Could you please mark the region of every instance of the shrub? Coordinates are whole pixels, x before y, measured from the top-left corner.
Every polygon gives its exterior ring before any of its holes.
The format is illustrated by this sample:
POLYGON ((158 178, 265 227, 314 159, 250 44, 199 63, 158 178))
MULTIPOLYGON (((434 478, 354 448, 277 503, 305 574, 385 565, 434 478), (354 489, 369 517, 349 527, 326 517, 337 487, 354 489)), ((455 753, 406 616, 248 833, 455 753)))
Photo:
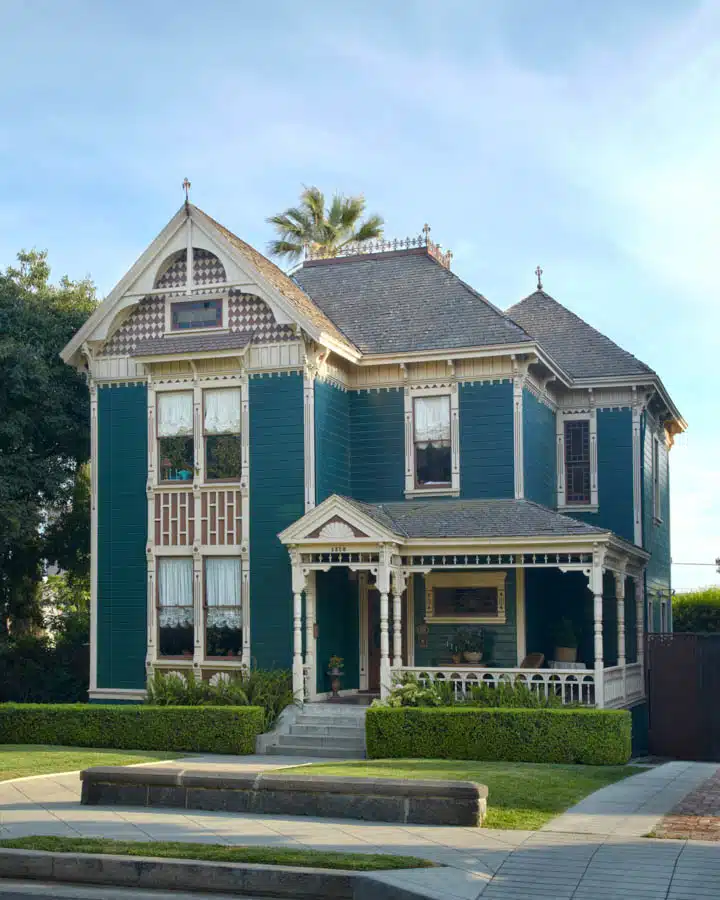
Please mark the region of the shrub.
POLYGON ((561 697, 553 693, 547 695, 529 688, 522 682, 502 682, 496 686, 487 683, 471 686, 464 695, 456 693, 453 682, 447 679, 425 680, 421 681, 412 673, 406 673, 398 680, 384 702, 375 701, 374 706, 403 707, 500 707, 523 708, 568 708, 563 703, 561 697))
POLYGON ((628 711, 581 709, 552 709, 392 708, 374 707, 368 710, 366 718, 367 753, 369 758, 429 758, 535 762, 542 763, 579 763, 593 765, 619 765, 627 762, 631 752, 631 719, 628 711))
POLYGON ((0 743, 27 744, 49 744, 81 747, 246 754, 254 752, 256 735, 262 733, 264 725, 264 711, 257 707, 158 707, 138 705, 118 705, 108 706, 89 704, 45 705, 35 704, 1 704, 0 709, 0 743))
POLYGON ((720 587, 697 592, 675 595, 672 601, 673 623, 673 630, 679 632, 710 633, 720 633, 720 587))
POLYGON ((268 670, 252 669, 229 674, 219 672, 208 681, 198 680, 192 672, 168 672, 156 671, 148 681, 146 703, 155 706, 169 705, 174 706, 262 706, 265 710, 266 728, 271 728, 282 710, 294 702, 291 673, 286 670, 268 670))

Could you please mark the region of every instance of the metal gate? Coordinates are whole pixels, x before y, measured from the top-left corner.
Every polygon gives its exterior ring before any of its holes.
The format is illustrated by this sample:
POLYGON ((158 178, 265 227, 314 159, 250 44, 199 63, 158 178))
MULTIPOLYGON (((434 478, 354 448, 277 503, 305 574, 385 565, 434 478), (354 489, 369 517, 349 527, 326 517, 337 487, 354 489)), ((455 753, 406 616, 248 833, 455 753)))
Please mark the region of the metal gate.
POLYGON ((647 634, 647 665, 649 728, 649 749, 652 754, 690 760, 720 761, 720 634, 647 634))

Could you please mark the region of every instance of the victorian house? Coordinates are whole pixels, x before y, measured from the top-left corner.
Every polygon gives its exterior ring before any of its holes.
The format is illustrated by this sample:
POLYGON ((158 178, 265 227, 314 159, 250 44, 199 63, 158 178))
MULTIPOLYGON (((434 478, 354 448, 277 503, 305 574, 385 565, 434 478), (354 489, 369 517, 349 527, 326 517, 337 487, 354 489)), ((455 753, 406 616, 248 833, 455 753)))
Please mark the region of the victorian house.
POLYGON ((201 678, 247 666, 292 668, 296 694, 311 702, 327 697, 329 657, 344 658, 343 692, 384 693, 403 671, 445 678, 463 686, 517 677, 567 700, 608 707, 643 707, 643 632, 670 629, 668 450, 685 423, 655 372, 539 289, 502 312, 450 270, 450 258, 424 233, 416 239, 356 246, 333 258, 308 259, 290 276, 191 203, 183 205, 62 353, 64 360, 89 374, 92 419, 92 583, 91 700, 138 700, 150 670, 192 670, 201 678), (480 662, 458 662, 457 629, 483 650, 480 662), (577 644, 575 660, 555 648, 577 644))

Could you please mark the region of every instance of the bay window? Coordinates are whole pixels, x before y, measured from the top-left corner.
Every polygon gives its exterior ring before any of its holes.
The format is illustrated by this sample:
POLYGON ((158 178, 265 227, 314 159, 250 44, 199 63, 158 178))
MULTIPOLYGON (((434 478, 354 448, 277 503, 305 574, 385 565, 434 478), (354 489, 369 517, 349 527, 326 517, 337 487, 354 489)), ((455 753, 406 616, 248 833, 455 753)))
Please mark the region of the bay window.
POLYGON ((205 445, 205 477, 207 481, 218 481, 239 480, 241 475, 241 389, 204 390, 204 406, 203 433, 205 445))
POLYGON ((157 427, 159 470, 159 478, 161 482, 192 482, 194 470, 193 407, 193 392, 172 392, 158 392, 157 397, 157 427))
POLYGON ((157 598, 158 652, 161 657, 169 657, 192 658, 194 651, 193 572, 193 562, 191 557, 164 557, 158 559, 157 581, 158 585, 157 598))
POLYGON ((242 624, 241 562, 238 558, 210 557, 205 559, 205 635, 206 657, 240 657, 242 650, 242 624))

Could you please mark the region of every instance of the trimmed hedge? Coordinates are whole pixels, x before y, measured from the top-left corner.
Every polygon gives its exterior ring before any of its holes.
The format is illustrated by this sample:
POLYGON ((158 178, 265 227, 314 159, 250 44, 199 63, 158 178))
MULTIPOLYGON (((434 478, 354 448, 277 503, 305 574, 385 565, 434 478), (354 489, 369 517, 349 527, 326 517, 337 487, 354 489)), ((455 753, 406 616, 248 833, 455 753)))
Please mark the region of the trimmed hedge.
POLYGON ((226 754, 253 754, 255 749, 255 739, 264 729, 264 710, 260 707, 183 707, 131 705, 45 704, 0 704, 0 744, 49 744, 65 746, 145 750, 208 752, 226 754))
POLYGON ((583 709, 528 709, 447 707, 443 708, 392 708, 374 707, 368 710, 366 720, 367 753, 369 758, 399 758, 458 759, 552 763, 578 763, 594 765, 619 765, 627 762, 631 754, 631 715, 626 711, 583 709))

